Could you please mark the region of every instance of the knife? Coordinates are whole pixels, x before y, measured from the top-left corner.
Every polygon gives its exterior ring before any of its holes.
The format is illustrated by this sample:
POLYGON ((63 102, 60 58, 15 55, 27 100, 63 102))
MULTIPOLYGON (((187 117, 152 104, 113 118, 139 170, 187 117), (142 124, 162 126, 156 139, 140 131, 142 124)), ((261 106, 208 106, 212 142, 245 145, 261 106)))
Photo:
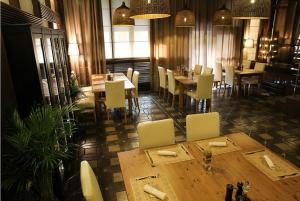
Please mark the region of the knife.
POLYGON ((149 178, 158 178, 158 176, 156 175, 149 175, 151 176, 139 177, 141 178, 136 178, 136 181, 141 180, 143 180, 149 178))
POLYGON ((180 144, 182 145, 180 145, 182 149, 186 152, 187 155, 189 155, 189 153, 184 146, 185 145, 180 144))
POLYGON ((281 178, 282 179, 286 177, 297 175, 299 173, 293 173, 291 174, 290 174, 278 176, 278 178, 281 178))
POLYGON ((154 162, 153 164, 153 160, 150 155, 147 149, 146 152, 146 153, 150 160, 152 168, 153 167, 155 167, 154 162))
POLYGON ((260 152, 261 152, 266 150, 255 150, 257 151, 247 152, 246 151, 245 155, 249 155, 260 152))

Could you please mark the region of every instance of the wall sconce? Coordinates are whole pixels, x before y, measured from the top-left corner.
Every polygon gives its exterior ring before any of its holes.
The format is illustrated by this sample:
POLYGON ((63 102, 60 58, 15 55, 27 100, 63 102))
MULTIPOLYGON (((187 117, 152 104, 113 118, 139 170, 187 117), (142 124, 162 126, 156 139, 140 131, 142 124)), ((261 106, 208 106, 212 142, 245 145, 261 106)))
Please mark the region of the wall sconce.
POLYGON ((79 56, 79 51, 78 44, 76 43, 69 43, 68 50, 68 55, 71 56, 79 56))
POLYGON ((247 48, 253 48, 254 46, 254 40, 252 39, 246 39, 244 42, 244 47, 247 48))

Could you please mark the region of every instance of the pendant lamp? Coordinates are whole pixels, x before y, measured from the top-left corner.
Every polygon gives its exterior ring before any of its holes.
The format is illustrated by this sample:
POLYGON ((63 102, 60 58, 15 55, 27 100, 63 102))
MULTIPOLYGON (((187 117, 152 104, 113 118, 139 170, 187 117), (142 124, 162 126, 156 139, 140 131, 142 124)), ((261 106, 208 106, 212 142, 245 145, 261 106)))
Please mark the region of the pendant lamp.
POLYGON ((235 19, 266 19, 270 18, 271 8, 271 0, 232 0, 232 17, 235 19))
POLYGON ((193 11, 187 8, 187 7, 186 3, 184 9, 179 11, 176 13, 175 22, 175 26, 178 27, 194 27, 195 25, 195 16, 193 11))
POLYGON ((129 9, 125 4, 125 2, 122 2, 122 5, 116 9, 113 15, 113 25, 116 26, 134 26, 134 19, 129 18, 129 9))
POLYGON ((170 4, 169 0, 130 0, 130 18, 137 19, 152 19, 165 18, 171 16, 170 13, 170 4))
POLYGON ((218 26, 231 26, 232 24, 232 15, 230 10, 226 8, 226 6, 224 5, 214 13, 213 24, 213 25, 218 26))

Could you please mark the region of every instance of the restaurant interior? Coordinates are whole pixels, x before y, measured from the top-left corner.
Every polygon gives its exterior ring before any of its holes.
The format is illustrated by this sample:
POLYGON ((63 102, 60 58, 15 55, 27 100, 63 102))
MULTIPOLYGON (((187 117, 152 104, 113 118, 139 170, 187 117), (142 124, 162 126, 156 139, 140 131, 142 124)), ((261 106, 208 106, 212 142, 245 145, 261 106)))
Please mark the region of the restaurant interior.
POLYGON ((1 199, 11 201, 175 201, 300 201, 300 13, 300 0, 1 0, 1 199))

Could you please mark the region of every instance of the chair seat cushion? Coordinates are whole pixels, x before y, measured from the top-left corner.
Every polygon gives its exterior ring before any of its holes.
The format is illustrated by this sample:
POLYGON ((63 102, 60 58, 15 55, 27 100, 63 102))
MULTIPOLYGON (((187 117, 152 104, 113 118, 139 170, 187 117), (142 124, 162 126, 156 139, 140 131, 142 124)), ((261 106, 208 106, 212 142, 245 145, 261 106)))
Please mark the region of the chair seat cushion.
POLYGON ((90 96, 88 97, 78 99, 75 103, 77 107, 81 110, 84 109, 95 108, 95 104, 94 97, 90 96))

